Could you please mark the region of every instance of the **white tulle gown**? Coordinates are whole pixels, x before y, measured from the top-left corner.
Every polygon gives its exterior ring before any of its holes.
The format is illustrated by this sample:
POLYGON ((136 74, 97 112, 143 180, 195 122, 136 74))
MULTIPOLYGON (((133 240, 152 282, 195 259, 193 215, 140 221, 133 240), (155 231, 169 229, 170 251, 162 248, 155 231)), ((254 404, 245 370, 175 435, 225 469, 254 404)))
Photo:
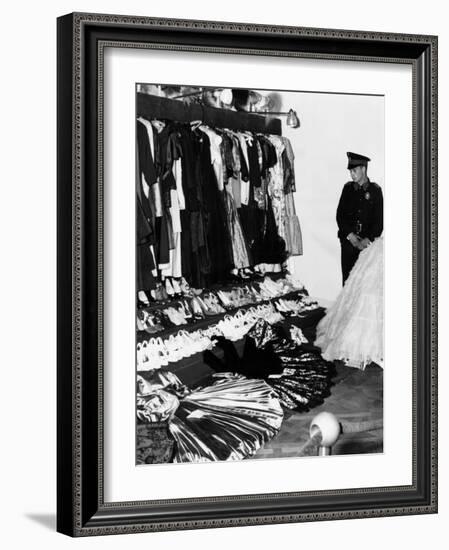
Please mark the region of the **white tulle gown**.
POLYGON ((383 234, 360 253, 359 257, 337 299, 317 326, 317 337, 314 343, 321 348, 323 357, 327 360, 341 360, 350 366, 363 369, 369 364, 373 362, 383 367, 383 234))

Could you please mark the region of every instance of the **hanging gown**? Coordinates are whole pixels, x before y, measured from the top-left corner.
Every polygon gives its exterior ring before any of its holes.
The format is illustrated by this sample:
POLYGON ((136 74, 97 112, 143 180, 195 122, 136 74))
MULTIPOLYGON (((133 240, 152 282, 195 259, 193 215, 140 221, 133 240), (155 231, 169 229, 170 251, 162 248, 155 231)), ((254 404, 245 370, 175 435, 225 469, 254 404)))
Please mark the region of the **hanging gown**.
POLYGON ((154 219, 154 213, 151 201, 149 201, 144 187, 145 179, 144 172, 151 175, 153 167, 151 153, 149 146, 147 133, 145 127, 139 122, 137 127, 139 138, 138 146, 136 152, 136 286, 137 290, 148 291, 156 287, 156 282, 154 276, 155 263, 153 253, 153 247, 155 242, 154 219), (144 163, 139 162, 142 155, 144 158, 144 163))
POLYGON ((198 155, 201 168, 201 182, 204 213, 206 238, 210 257, 210 271, 207 278, 207 286, 224 281, 234 266, 231 237, 228 228, 228 224, 226 215, 224 190, 220 190, 211 156, 211 143, 208 133, 198 130, 198 155))
POLYGON ((204 203, 202 194, 203 188, 202 180, 203 176, 200 146, 197 136, 191 131, 190 127, 179 125, 178 129, 182 154, 182 185, 185 209, 181 211, 181 226, 182 274, 191 285, 199 288, 205 286, 211 269, 211 261, 207 238, 207 222, 205 218, 204 203))
POLYGON ((268 192, 271 198, 273 210, 277 228, 280 236, 285 239, 285 204, 284 181, 284 174, 282 156, 285 146, 282 140, 279 136, 270 136, 270 141, 275 147, 277 158, 277 162, 269 169, 268 192))
POLYGON ((222 160, 223 172, 224 200, 228 226, 228 230, 231 238, 233 261, 234 267, 238 269, 248 267, 252 264, 249 247, 243 231, 240 217, 236 205, 233 194, 233 186, 232 182, 235 174, 235 170, 234 157, 232 153, 233 145, 233 141, 227 134, 223 134, 220 146, 222 160))
POLYGON ((300 223, 296 213, 295 204, 293 195, 296 190, 294 163, 295 156, 293 150, 290 140, 285 137, 281 137, 282 141, 285 147, 282 153, 282 160, 284 175, 285 212, 285 217, 284 221, 285 227, 285 237, 287 244, 287 248, 291 255, 303 255, 303 250, 302 235, 300 223))
POLYGON ((244 178, 242 175, 241 194, 241 206, 238 212, 244 237, 249 251, 252 266, 260 262, 258 257, 259 245, 258 205, 255 199, 255 189, 261 185, 261 180, 256 141, 253 136, 249 136, 248 133, 238 135, 242 151, 243 163, 245 171, 244 178))
POLYGON ((324 358, 330 360, 343 360, 347 365, 363 369, 372 361, 383 367, 383 234, 360 253, 359 257, 337 299, 317 326, 317 338, 314 345, 321 347, 324 358))

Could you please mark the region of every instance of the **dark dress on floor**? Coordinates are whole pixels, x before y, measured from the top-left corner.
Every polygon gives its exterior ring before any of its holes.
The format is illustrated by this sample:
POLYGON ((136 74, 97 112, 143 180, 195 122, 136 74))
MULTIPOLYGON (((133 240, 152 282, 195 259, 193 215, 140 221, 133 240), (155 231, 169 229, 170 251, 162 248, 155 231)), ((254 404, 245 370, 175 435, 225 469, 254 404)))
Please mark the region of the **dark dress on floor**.
POLYGON ((286 338, 282 328, 270 325, 266 320, 260 319, 246 335, 243 356, 239 357, 233 343, 223 338, 218 338, 217 345, 224 350, 224 360, 218 359, 216 355, 208 350, 204 354, 204 361, 217 372, 228 371, 241 374, 250 378, 260 378, 266 381, 273 389, 276 396, 285 408, 306 411, 323 403, 325 397, 329 396, 333 378, 336 372, 333 363, 324 360, 318 349, 314 350, 307 349, 291 340, 286 338))

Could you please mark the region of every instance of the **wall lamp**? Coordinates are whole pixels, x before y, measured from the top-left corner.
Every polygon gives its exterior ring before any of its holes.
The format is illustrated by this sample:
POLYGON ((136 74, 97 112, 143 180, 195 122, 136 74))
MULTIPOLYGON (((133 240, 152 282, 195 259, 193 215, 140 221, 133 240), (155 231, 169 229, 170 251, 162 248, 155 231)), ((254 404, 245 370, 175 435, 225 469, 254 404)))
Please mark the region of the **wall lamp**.
POLYGON ((255 114, 265 116, 287 116, 286 125, 292 128, 300 128, 300 121, 295 110, 291 109, 287 112, 271 112, 267 111, 263 112, 258 112, 255 114))
POLYGON ((223 104, 228 105, 234 105, 237 109, 244 112, 248 112, 262 116, 287 116, 286 125, 292 128, 300 128, 300 121, 295 110, 291 109, 287 112, 259 111, 252 110, 252 107, 262 99, 262 97, 259 93, 247 90, 234 89, 236 90, 220 88, 206 88, 172 97, 172 99, 182 99, 188 97, 199 96, 207 92, 211 93, 216 92, 220 92, 219 97, 223 104))

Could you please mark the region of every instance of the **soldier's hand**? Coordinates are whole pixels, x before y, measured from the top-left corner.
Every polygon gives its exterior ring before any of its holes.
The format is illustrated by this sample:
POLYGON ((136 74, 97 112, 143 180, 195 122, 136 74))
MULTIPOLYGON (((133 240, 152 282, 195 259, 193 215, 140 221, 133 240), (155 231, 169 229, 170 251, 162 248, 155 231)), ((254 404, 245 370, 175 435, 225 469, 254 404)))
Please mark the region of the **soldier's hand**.
POLYGON ((349 233, 351 234, 348 234, 347 238, 354 247, 360 249, 360 243, 361 241, 359 237, 354 233, 349 233))
POLYGON ((371 243, 371 241, 367 238, 365 238, 360 241, 360 249, 362 250, 369 246, 371 243))

